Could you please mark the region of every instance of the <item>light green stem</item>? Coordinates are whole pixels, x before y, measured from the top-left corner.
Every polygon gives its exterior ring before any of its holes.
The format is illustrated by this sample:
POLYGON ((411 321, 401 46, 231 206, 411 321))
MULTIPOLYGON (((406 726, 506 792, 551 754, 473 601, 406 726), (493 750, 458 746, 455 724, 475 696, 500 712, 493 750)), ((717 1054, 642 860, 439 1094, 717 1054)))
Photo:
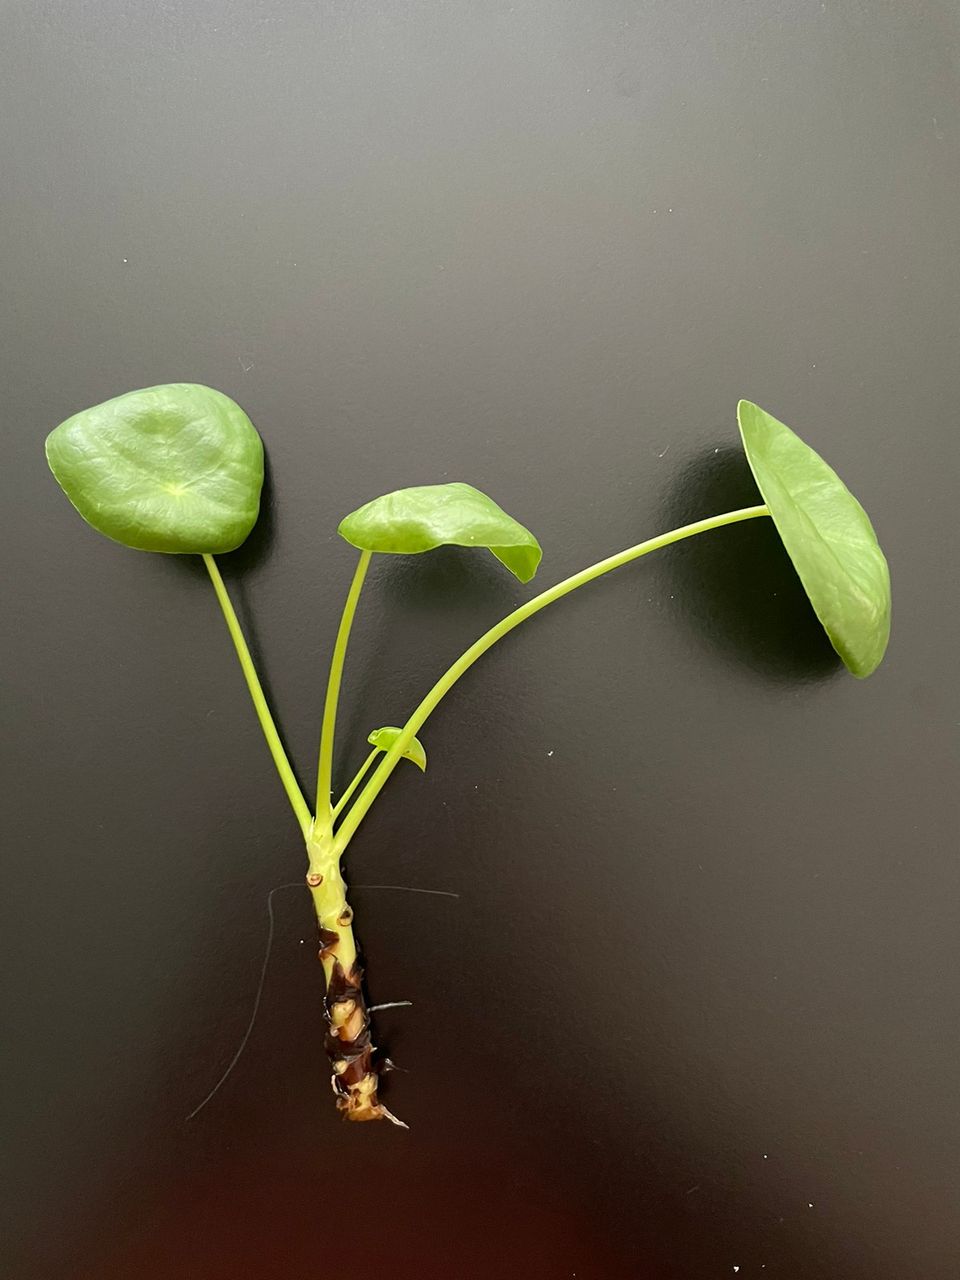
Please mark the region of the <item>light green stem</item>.
POLYGON ((240 625, 218 568, 212 555, 203 553, 203 558, 219 602, 249 690, 259 722, 284 789, 305 838, 311 830, 312 818, 283 747, 240 625))
POLYGON ((333 808, 332 815, 334 819, 338 816, 354 792, 373 762, 380 753, 381 748, 375 747, 371 752, 356 775, 333 808))
POLYGON ((489 648, 532 615, 581 586, 635 559, 668 545, 710 530, 770 514, 765 504, 722 514, 675 529, 613 555, 560 582, 518 608, 481 636, 441 677, 411 715, 342 822, 334 841, 336 851, 342 853, 411 741, 440 701, 456 682, 489 648))
POLYGON ((363 583, 371 558, 371 552, 362 550, 342 614, 330 667, 320 739, 316 804, 316 820, 318 829, 322 832, 328 831, 332 825, 333 815, 331 800, 333 753, 337 710, 345 657, 351 629, 363 583))

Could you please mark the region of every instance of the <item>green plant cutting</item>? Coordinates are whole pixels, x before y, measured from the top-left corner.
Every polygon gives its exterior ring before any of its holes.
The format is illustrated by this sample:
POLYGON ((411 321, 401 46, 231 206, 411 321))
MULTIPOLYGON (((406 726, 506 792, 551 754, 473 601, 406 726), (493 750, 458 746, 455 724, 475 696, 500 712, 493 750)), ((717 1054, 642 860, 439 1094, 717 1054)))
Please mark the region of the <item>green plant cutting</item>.
POLYGON ((420 731, 454 685, 492 646, 547 607, 587 584, 660 548, 748 520, 771 519, 833 647, 854 677, 870 676, 884 656, 891 624, 888 565, 864 509, 825 461, 789 428, 752 402, 740 401, 737 412, 741 440, 763 502, 717 514, 652 537, 595 563, 527 600, 479 637, 439 678, 401 726, 385 726, 369 734, 370 752, 343 793, 335 800, 332 785, 338 700, 351 629, 373 555, 417 555, 446 544, 486 550, 523 583, 531 581, 542 558, 534 535, 484 494, 464 482, 406 488, 375 499, 342 519, 338 533, 359 553, 332 652, 321 727, 315 803, 309 806, 287 756, 215 557, 240 547, 257 521, 264 472, 262 439, 244 411, 227 396, 204 385, 176 383, 131 392, 73 415, 48 435, 45 453, 54 476, 85 522, 112 540, 137 550, 202 556, 228 628, 264 737, 306 845, 306 880, 315 908, 325 983, 326 1042, 337 1106, 349 1120, 397 1120, 378 1098, 382 1063, 376 1056, 343 867, 344 854, 401 759, 427 768, 420 731))

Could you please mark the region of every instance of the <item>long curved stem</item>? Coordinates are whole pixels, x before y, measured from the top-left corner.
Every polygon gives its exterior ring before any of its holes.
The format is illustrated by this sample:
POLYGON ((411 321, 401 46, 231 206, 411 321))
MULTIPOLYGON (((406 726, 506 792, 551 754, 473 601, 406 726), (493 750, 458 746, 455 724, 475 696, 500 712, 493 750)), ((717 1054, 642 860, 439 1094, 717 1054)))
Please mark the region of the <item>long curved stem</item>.
POLYGON ((283 747, 238 619, 218 568, 212 555, 203 553, 202 558, 209 574, 238 657, 261 728, 288 799, 305 838, 309 835, 312 823, 312 817, 283 747))
POLYGON ((726 513, 683 526, 636 545, 607 558, 560 582, 518 608, 481 636, 441 677, 414 711, 345 817, 335 837, 334 845, 339 854, 343 851, 404 753, 409 743, 444 696, 456 682, 489 648, 532 615, 581 586, 635 559, 671 544, 707 531, 770 514, 765 504, 726 513))
POLYGON ((322 830, 328 830, 332 823, 333 814, 331 800, 333 753, 337 710, 345 657, 351 629, 364 580, 371 558, 371 552, 362 550, 342 614, 330 667, 323 717, 319 752, 316 809, 317 826, 322 830))

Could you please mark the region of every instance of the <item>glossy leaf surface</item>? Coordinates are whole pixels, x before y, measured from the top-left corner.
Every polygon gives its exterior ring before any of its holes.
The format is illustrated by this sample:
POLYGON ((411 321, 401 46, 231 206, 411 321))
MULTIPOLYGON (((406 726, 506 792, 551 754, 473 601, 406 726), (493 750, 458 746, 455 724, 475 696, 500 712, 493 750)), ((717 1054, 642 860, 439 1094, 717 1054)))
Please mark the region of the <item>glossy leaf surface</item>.
POLYGON ((58 426, 46 439, 46 454, 51 470, 73 505, 87 522, 110 539, 135 549, 169 553, 219 553, 233 550, 243 542, 257 520, 263 476, 263 447, 258 433, 240 406, 219 391, 197 384, 175 383, 134 391, 82 411, 58 426))
MULTIPOLYGON (((370 733, 368 737, 369 743, 384 752, 388 751, 401 732, 400 727, 386 726, 370 733)), ((425 750, 418 738, 414 737, 403 753, 403 757, 411 761, 425 772, 427 763, 425 750)))
POLYGON ((391 554, 416 554, 444 545, 487 548, 522 582, 528 582, 536 572, 542 553, 536 538, 487 496, 468 484, 451 483, 403 489, 375 499, 346 517, 339 526, 340 536, 359 549, 391 554))
POLYGON ((751 402, 741 401, 738 406, 738 420, 745 450, 758 487, 809 598, 836 651, 853 675, 863 678, 872 673, 882 660, 889 638, 891 605, 889 568, 866 512, 829 465, 788 427, 751 402))

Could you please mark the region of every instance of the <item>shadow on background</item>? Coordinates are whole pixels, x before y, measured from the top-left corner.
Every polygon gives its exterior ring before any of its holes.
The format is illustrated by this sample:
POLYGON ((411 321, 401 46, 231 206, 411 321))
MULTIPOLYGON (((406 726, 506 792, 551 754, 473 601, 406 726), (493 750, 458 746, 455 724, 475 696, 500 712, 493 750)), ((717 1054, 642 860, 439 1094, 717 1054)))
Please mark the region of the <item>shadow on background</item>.
POLYGON ((264 476, 259 515, 254 528, 241 546, 230 554, 226 563, 232 575, 242 575, 259 570, 265 563, 271 552, 276 532, 275 501, 269 457, 264 455, 264 476))
MULTIPOLYGON (((773 680, 790 682, 820 680, 837 675, 842 667, 809 601, 771 519, 761 519, 717 531, 679 545, 668 558, 668 572, 674 585, 679 617, 725 656, 773 680)), ((668 503, 668 527, 688 523, 715 513, 755 505, 762 500, 744 454, 734 447, 722 447, 695 460, 683 472, 668 503)))
POLYGON ((443 546, 422 554, 401 556, 384 556, 380 558, 380 586, 388 603, 410 610, 447 608, 452 605, 462 612, 474 610, 486 612, 493 604, 505 614, 519 603, 521 587, 507 569, 486 549, 443 546))
MULTIPOLYGON (((338 737, 342 747, 349 747, 357 765, 365 752, 368 732, 382 722, 400 725, 447 666, 491 626, 515 608, 526 591, 487 550, 445 546, 417 555, 376 555, 373 572, 366 585, 363 606, 376 639, 373 648, 351 654, 351 682, 366 695, 349 699, 342 708, 338 737), (369 706, 382 707, 381 719, 371 722, 369 706)), ((352 775, 352 766, 336 776, 338 785, 346 783, 352 775)))
POLYGON ((241 546, 226 557, 218 557, 222 574, 233 599, 268 702, 274 706, 271 687, 266 673, 266 662, 260 648, 255 613, 250 604, 247 586, 249 576, 263 567, 271 553, 276 533, 275 502, 269 459, 264 457, 264 478, 259 516, 253 530, 241 546))

